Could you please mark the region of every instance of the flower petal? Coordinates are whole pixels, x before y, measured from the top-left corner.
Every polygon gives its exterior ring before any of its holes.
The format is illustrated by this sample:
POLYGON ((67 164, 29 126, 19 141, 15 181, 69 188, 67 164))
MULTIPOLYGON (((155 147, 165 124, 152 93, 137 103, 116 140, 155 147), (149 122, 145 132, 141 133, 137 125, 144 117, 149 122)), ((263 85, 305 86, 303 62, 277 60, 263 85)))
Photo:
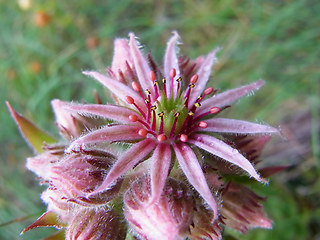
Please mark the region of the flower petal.
POLYGON ((115 164, 110 170, 107 175, 100 187, 89 195, 93 195, 106 189, 118 178, 123 174, 130 169, 135 165, 142 159, 148 155, 154 148, 156 144, 153 140, 147 138, 147 139, 135 144, 121 156, 115 164))
POLYGON ((244 96, 250 93, 251 91, 260 89, 264 84, 264 80, 259 80, 250 84, 242 86, 238 88, 229 90, 213 96, 209 98, 202 102, 201 106, 196 110, 195 116, 197 116, 208 111, 209 111, 210 108, 215 106, 220 108, 228 105, 239 99, 244 96))
POLYGON ((114 126, 107 126, 101 129, 96 130, 81 137, 72 142, 68 149, 65 151, 69 152, 77 148, 83 144, 86 144, 102 142, 107 142, 124 141, 135 140, 143 138, 143 137, 138 134, 138 132, 141 127, 136 126, 116 125, 114 126))
POLYGON ((193 105, 196 100, 201 94, 204 90, 209 79, 211 72, 213 64, 217 62, 216 54, 220 49, 221 48, 216 48, 208 54, 208 55, 202 64, 197 72, 198 76, 199 76, 198 81, 195 85, 191 92, 189 102, 189 108, 193 105))
POLYGON ((155 99, 154 88, 153 83, 149 77, 151 69, 150 68, 146 59, 143 55, 141 51, 139 49, 136 42, 135 35, 132 33, 130 33, 129 36, 130 37, 129 42, 130 49, 137 75, 143 91, 147 89, 151 92, 150 96, 152 101, 156 100, 155 99))
POLYGON ((129 116, 132 115, 136 115, 138 114, 134 111, 125 107, 108 104, 107 105, 97 104, 69 104, 64 107, 64 108, 68 110, 73 111, 83 116, 93 117, 92 116, 92 115, 101 117, 116 121, 117 122, 125 124, 132 124, 132 121, 129 120, 129 116))
POLYGON ((127 62, 131 68, 133 65, 133 61, 131 55, 129 46, 128 41, 127 39, 123 39, 119 38, 121 39, 116 39, 114 42, 114 53, 112 63, 112 68, 111 66, 112 71, 118 76, 119 79, 119 70, 125 73, 127 69, 127 62))
POLYGON ((188 180, 195 188, 205 200, 209 205, 212 209, 214 213, 214 220, 217 218, 218 214, 217 204, 209 188, 207 183, 203 172, 196 156, 192 149, 184 143, 177 144, 179 145, 174 144, 173 147, 179 164, 182 169, 188 180))
POLYGON ((240 154, 238 150, 231 147, 227 144, 220 140, 214 137, 206 135, 200 134, 194 134, 191 139, 187 141, 219 157, 224 159, 229 162, 241 168, 247 172, 253 177, 257 180, 261 182, 266 182, 265 180, 261 178, 252 165, 244 156, 240 154))
POLYGON ((277 129, 270 126, 253 123, 246 121, 238 120, 234 119, 218 118, 215 118, 204 121, 209 125, 204 129, 199 127, 194 131, 199 131, 199 130, 203 131, 220 132, 226 133, 247 134, 270 133, 280 133, 277 129))
POLYGON ((90 71, 84 71, 83 74, 87 75, 92 77, 101 83, 107 88, 120 99, 122 99, 125 104, 126 105, 127 105, 125 101, 126 96, 130 96, 134 99, 136 104, 141 108, 144 109, 145 107, 144 101, 139 94, 129 87, 118 81, 114 79, 112 79, 98 72, 90 71))
POLYGON ((153 156, 152 155, 151 172, 151 190, 152 196, 150 200, 150 204, 157 202, 159 200, 166 182, 166 180, 168 176, 168 171, 170 166, 171 160, 171 152, 170 145, 168 144, 159 144, 155 150, 153 156))
POLYGON ((180 72, 177 54, 176 55, 178 41, 180 37, 176 31, 174 31, 172 36, 168 42, 164 58, 164 74, 167 80, 166 83, 167 93, 168 99, 171 95, 171 91, 172 89, 174 93, 174 97, 176 97, 177 92, 175 91, 177 88, 177 81, 173 80, 173 85, 172 87, 172 82, 170 78, 170 72, 173 67, 176 71, 176 76, 180 76, 180 72))

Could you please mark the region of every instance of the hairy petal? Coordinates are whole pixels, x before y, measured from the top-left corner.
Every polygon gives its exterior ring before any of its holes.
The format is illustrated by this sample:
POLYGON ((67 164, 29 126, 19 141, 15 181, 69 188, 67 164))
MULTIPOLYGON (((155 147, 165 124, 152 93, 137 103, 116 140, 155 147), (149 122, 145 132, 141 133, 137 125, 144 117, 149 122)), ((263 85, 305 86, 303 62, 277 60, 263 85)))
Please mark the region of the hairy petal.
POLYGON ((139 94, 134 91, 134 90, 122 83, 114 79, 108 77, 98 72, 90 71, 84 71, 83 74, 87 75, 92 77, 101 83, 107 88, 120 99, 124 100, 125 105, 127 105, 125 101, 126 96, 131 96, 135 101, 138 106, 143 109, 145 108, 144 100, 141 98, 139 94))
POLYGON ((137 115, 135 111, 132 110, 125 107, 108 104, 107 105, 97 104, 69 104, 65 106, 65 109, 76 112, 77 113, 83 116, 98 116, 112 120, 113 120, 120 123, 127 124, 132 124, 132 123, 129 119, 130 114, 131 115, 137 115))
POLYGON ((280 132, 277 129, 270 126, 258 124, 240 120, 221 118, 212 118, 214 119, 205 120, 208 125, 205 129, 199 127, 194 131, 199 131, 199 130, 203 131, 220 132, 227 133, 248 134, 269 133, 276 133, 280 132))
POLYGON ((154 148, 156 144, 153 140, 147 138, 147 139, 135 144, 121 156, 115 164, 110 170, 107 175, 100 187, 89 195, 93 195, 108 188, 111 183, 112 183, 123 174, 130 169, 135 165, 142 159, 148 155, 154 148))
POLYGON ((131 68, 133 65, 133 61, 130 52, 129 44, 127 39, 125 39, 119 38, 121 39, 116 39, 114 42, 114 53, 112 62, 112 66, 111 68, 114 73, 118 76, 119 75, 118 71, 120 70, 124 73, 127 68, 127 62, 131 68))
POLYGON ((250 84, 239 87, 239 88, 228 90, 219 94, 213 96, 204 101, 201 105, 197 110, 195 114, 195 116, 197 116, 203 113, 208 111, 210 108, 215 106, 220 108, 228 105, 231 104, 237 100, 251 92, 251 91, 258 90, 264 85, 264 81, 263 80, 259 80, 250 84))
POLYGON ((174 144, 173 147, 178 161, 182 169, 188 180, 195 188, 205 200, 209 205, 212 209, 214 213, 214 220, 217 218, 218 214, 217 204, 209 188, 203 172, 196 156, 192 149, 184 143, 177 144, 179 145, 174 144))
POLYGON ((195 85, 195 86, 192 90, 190 96, 189 104, 189 108, 192 106, 198 97, 203 91, 209 79, 211 73, 212 67, 215 62, 217 62, 216 54, 219 50, 219 48, 216 48, 208 54, 208 55, 204 61, 201 65, 197 73, 199 77, 198 81, 195 85))
POLYGON ((106 142, 110 141, 111 142, 118 141, 135 140, 143 138, 143 137, 138 134, 138 132, 141 127, 135 126, 120 125, 117 125, 113 126, 107 126, 101 129, 96 130, 81 137, 72 142, 67 151, 71 151, 79 146, 83 144, 86 144, 102 142, 106 142))
MULTIPOLYGON (((174 31, 172 36, 168 42, 164 58, 164 73, 167 80, 166 82, 166 86, 168 90, 172 88, 171 87, 170 71, 173 67, 176 71, 176 75, 180 77, 180 72, 177 55, 176 53, 178 41, 180 37, 176 31, 174 31)), ((176 93, 175 89, 177 89, 177 80, 176 82, 174 78, 173 84, 173 88, 174 96, 175 98, 177 93, 176 93)), ((167 96, 170 97, 171 95, 171 91, 167 91, 167 96)))
POLYGON ((151 188, 152 196, 150 200, 150 204, 157 202, 159 200, 166 182, 166 180, 168 176, 168 171, 170 166, 171 160, 171 152, 170 145, 168 144, 159 144, 155 150, 153 156, 152 155, 151 182, 151 188))
POLYGON ((134 64, 139 81, 143 90, 143 91, 147 89, 151 92, 151 98, 153 102, 155 100, 154 97, 155 96, 154 91, 153 82, 149 79, 149 75, 151 70, 146 59, 143 55, 142 53, 139 49, 136 42, 135 35, 132 33, 130 33, 129 36, 130 37, 129 44, 134 64))
POLYGON ((240 154, 238 150, 231 147, 227 144, 220 140, 214 137, 206 135, 200 134, 194 134, 191 139, 188 140, 188 142, 192 143, 197 146, 219 157, 224 159, 229 162, 241 168, 247 172, 253 177, 257 180, 261 182, 265 182, 265 180, 261 178, 252 165, 244 156, 240 154))

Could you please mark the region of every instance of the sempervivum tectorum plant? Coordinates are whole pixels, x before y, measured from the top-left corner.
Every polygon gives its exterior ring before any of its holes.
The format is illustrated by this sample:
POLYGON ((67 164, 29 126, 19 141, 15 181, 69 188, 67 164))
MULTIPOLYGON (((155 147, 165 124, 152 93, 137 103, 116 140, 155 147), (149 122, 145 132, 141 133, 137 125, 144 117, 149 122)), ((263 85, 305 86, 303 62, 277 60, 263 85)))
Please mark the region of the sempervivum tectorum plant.
MULTIPOLYGON (((220 239, 222 235, 223 225, 245 232, 252 227, 271 228, 271 221, 264 216, 260 203, 264 200, 256 195, 248 188, 229 181, 230 176, 243 174, 263 183, 267 182, 254 167, 264 144, 269 140, 269 134, 278 133, 277 128, 240 120, 224 118, 218 116, 235 101, 260 88, 265 83, 261 80, 219 94, 216 88, 206 87, 210 78, 211 70, 216 60, 217 48, 205 56, 201 56, 194 60, 178 56, 177 49, 179 37, 176 31, 167 43, 163 66, 158 66, 149 54, 147 58, 138 45, 134 34, 130 34, 128 39, 116 39, 114 56, 111 68, 107 68, 107 74, 85 70, 84 74, 95 78, 109 90, 114 100, 114 104, 81 104, 71 103, 57 104, 60 113, 64 115, 59 121, 58 128, 68 141, 54 157, 50 151, 43 152, 55 160, 46 163, 39 155, 32 159, 48 165, 50 174, 45 176, 53 189, 58 189, 60 199, 54 203, 62 208, 67 220, 67 240, 73 236, 87 236, 76 232, 84 226, 92 229, 92 223, 79 223, 75 216, 81 216, 88 221, 99 218, 93 216, 91 210, 86 209, 94 206, 97 214, 106 217, 120 208, 109 209, 113 206, 121 206, 124 198, 124 215, 133 231, 127 232, 135 234, 138 239, 220 239), (126 146, 117 157, 109 151, 115 146, 126 146), (77 210, 70 211, 60 204, 62 200, 77 210), (61 119, 68 119, 63 125, 61 119)), ((124 229, 120 220, 114 225, 117 229, 124 229)), ((100 230, 105 226, 107 231, 113 231, 103 224, 97 224, 100 230)), ((49 198, 44 194, 45 203, 56 197, 49 198)), ((41 176, 36 168, 28 167, 41 176)), ((78 239, 92 239, 84 237, 78 239)))

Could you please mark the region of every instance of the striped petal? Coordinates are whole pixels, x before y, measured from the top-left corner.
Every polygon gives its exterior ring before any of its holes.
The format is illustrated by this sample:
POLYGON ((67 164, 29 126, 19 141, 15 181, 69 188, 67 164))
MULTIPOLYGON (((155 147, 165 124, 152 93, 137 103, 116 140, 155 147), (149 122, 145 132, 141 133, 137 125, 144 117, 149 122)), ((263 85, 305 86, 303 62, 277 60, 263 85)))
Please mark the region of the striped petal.
POLYGON ((184 143, 177 144, 179 145, 174 144, 173 147, 178 161, 181 168, 186 176, 188 180, 205 200, 209 205, 212 209, 214 214, 214 221, 218 215, 217 204, 210 190, 206 180, 203 172, 196 156, 192 149, 184 143))
POLYGON ((177 54, 176 55, 178 41, 180 37, 176 31, 174 31, 172 36, 168 42, 167 45, 164 58, 164 73, 167 80, 166 83, 167 93, 168 99, 171 95, 171 91, 172 89, 174 93, 174 97, 176 97, 177 92, 175 91, 177 88, 177 81, 173 80, 174 81, 171 81, 170 76, 170 72, 173 67, 176 71, 176 76, 180 76, 180 72, 177 54))
POLYGON ((84 71, 83 74, 87 75, 94 78, 95 79, 101 83, 120 99, 122 99, 126 104, 125 100, 126 96, 130 96, 134 99, 136 104, 141 108, 144 109, 145 107, 144 100, 139 94, 129 87, 118 81, 114 79, 108 77, 98 72, 90 71, 84 71))
POLYGON ((149 154, 154 148, 156 144, 153 140, 149 139, 145 139, 145 140, 135 144, 121 156, 115 164, 110 170, 107 175, 100 187, 89 195, 93 195, 97 193, 107 189, 114 181, 130 169, 134 167, 137 163, 149 154))
POLYGON ((143 137, 138 134, 138 132, 141 127, 134 126, 120 125, 117 125, 113 126, 107 126, 101 129, 96 130, 81 137, 72 142, 67 151, 68 152, 73 151, 71 150, 76 149, 83 144, 86 144, 102 142, 107 142, 124 141, 135 140, 143 138, 143 137))
POLYGON ((87 116, 90 117, 94 116, 98 116, 112 120, 113 120, 120 123, 127 124, 132 124, 132 123, 129 119, 130 114, 131 115, 136 115, 138 114, 134 111, 125 107, 118 106, 109 104, 105 105, 99 104, 69 104, 64 107, 64 108, 68 110, 73 111, 83 116, 87 116))
POLYGON ((208 54, 208 55, 202 64, 197 72, 198 76, 199 76, 198 81, 195 85, 191 92, 189 102, 189 108, 193 105, 196 100, 201 94, 203 92, 210 77, 211 72, 213 64, 217 62, 216 54, 219 50, 221 48, 216 48, 208 54))
POLYGON ((152 196, 150 200, 150 204, 157 202, 159 200, 166 182, 171 161, 171 152, 170 145, 168 144, 159 144, 155 150, 153 156, 152 155, 151 172, 151 188, 152 196))
POLYGON ((231 147, 227 144, 220 140, 214 137, 206 135, 200 134, 194 134, 192 138, 187 141, 211 153, 212 154, 217 156, 241 168, 247 172, 248 172, 250 176, 254 177, 257 180, 261 182, 265 182, 265 180, 261 178, 252 165, 242 154, 240 154, 238 150, 231 147))
POLYGON ((194 131, 200 131, 198 130, 204 131, 219 132, 226 133, 247 134, 256 134, 263 133, 261 134, 272 133, 280 133, 277 129, 270 126, 253 123, 246 121, 232 119, 220 118, 214 118, 204 121, 208 124, 206 129, 204 129, 199 127, 194 131))
POLYGON ((130 49, 134 64, 135 69, 140 83, 143 91, 147 89, 151 92, 150 96, 152 101, 154 101, 155 94, 154 93, 154 88, 153 83, 149 77, 150 77, 150 72, 151 70, 146 59, 143 55, 141 51, 139 49, 136 42, 135 35, 132 33, 130 33, 129 36, 130 37, 129 42, 130 49))
POLYGON ((259 89, 264 85, 264 81, 263 80, 259 80, 257 81, 252 83, 238 88, 229 90, 213 96, 204 101, 201 105, 197 110, 195 114, 195 116, 197 116, 208 111, 212 107, 217 107, 221 108, 223 107, 231 104, 237 100, 255 90, 259 89))

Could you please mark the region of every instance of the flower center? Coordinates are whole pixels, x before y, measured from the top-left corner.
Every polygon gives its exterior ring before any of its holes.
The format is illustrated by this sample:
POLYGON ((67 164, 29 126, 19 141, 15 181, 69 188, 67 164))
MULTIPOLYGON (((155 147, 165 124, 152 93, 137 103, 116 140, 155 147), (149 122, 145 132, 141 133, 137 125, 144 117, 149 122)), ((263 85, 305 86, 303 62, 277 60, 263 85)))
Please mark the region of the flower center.
POLYGON ((137 105, 132 97, 128 96, 126 98, 127 103, 134 105, 140 116, 136 115, 130 115, 129 120, 133 122, 139 122, 143 124, 145 128, 139 130, 138 134, 142 136, 153 135, 160 142, 167 140, 179 140, 185 142, 187 141, 189 132, 195 127, 207 128, 207 125, 205 121, 198 121, 207 114, 216 114, 221 110, 216 107, 211 108, 209 111, 194 118, 194 114, 197 108, 201 106, 201 102, 205 96, 214 92, 213 88, 208 88, 198 98, 192 106, 188 108, 190 94, 198 79, 198 75, 194 75, 191 77, 189 85, 184 89, 181 85, 182 77, 176 77, 176 70, 172 69, 170 73, 169 85, 164 77, 159 85, 154 72, 150 71, 150 79, 153 83, 155 97, 151 97, 151 92, 148 88, 142 93, 140 85, 136 82, 132 82, 132 88, 139 93, 140 97, 144 99, 145 105, 142 107, 137 105), (173 84, 175 80, 178 84, 173 84), (155 99, 152 103, 150 99, 155 99))

